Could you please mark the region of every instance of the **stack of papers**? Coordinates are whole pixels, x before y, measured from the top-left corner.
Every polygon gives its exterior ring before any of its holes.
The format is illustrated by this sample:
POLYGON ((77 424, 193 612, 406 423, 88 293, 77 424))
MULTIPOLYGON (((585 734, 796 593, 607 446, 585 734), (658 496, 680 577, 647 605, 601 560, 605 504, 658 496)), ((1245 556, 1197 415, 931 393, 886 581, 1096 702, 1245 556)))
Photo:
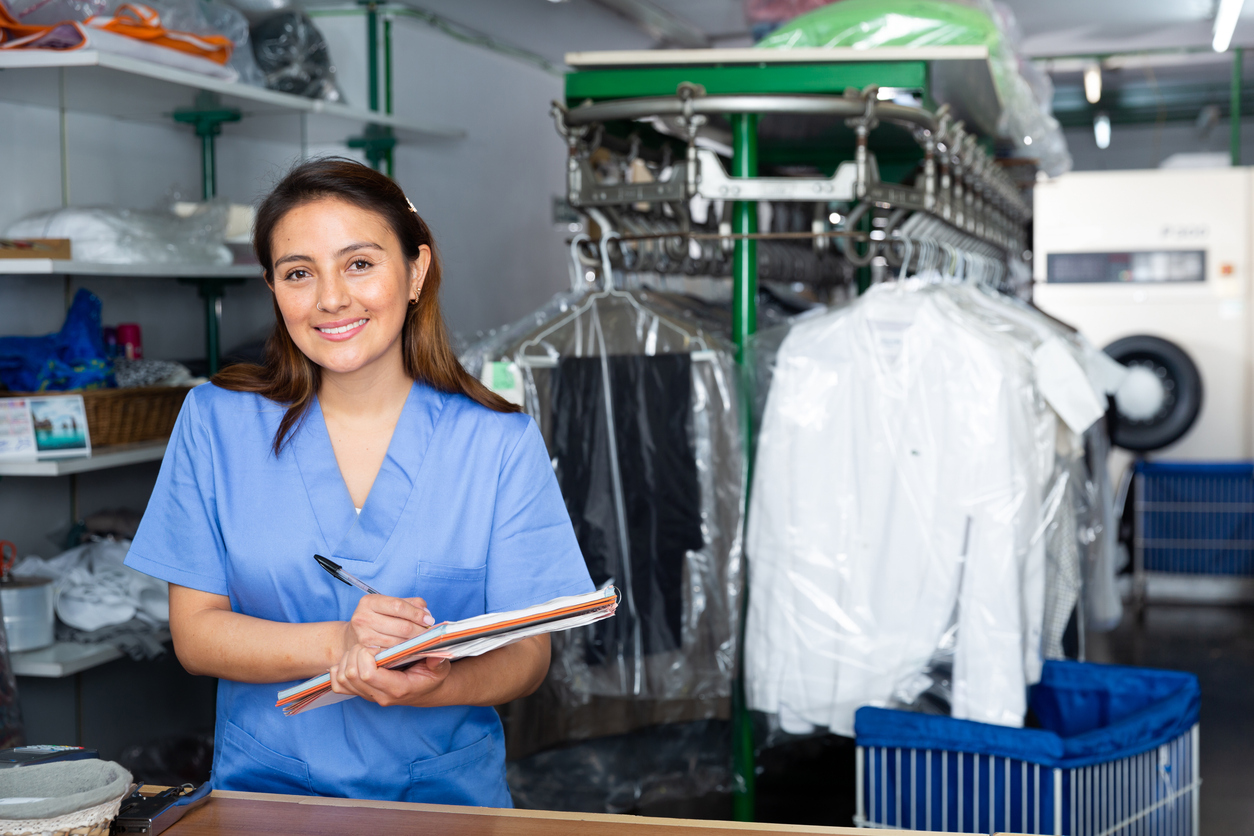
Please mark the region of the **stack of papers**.
MULTIPOLYGON (((425 658, 456 659, 479 655, 527 637, 584 626, 614 615, 619 593, 613 586, 583 595, 562 597, 526 609, 482 615, 463 620, 435 625, 420 636, 379 652, 375 657, 378 667, 401 669, 425 658)), ((345 700, 352 696, 331 692, 329 672, 278 693, 277 705, 288 716, 345 700)))

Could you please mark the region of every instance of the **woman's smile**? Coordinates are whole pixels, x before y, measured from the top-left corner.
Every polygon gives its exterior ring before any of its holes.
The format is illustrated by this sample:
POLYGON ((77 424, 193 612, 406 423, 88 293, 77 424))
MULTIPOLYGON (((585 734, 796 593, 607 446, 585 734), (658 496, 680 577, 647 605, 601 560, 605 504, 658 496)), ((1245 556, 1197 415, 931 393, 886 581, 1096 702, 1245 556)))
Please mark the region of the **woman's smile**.
POLYGON ((368 321, 365 317, 356 319, 344 319, 329 323, 313 326, 318 331, 326 338, 334 341, 342 341, 350 339, 360 333, 368 321))

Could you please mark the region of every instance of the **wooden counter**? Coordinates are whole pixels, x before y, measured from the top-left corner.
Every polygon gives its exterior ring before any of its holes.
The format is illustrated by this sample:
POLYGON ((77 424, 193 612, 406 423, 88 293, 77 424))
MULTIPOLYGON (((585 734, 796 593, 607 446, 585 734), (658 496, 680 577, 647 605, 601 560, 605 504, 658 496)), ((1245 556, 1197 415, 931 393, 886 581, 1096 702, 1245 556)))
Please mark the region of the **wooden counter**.
POLYGON ((654 833, 663 836, 773 836, 784 834, 843 836, 869 833, 855 828, 741 823, 734 822, 653 818, 633 816, 511 810, 405 803, 215 791, 208 802, 191 812, 165 832, 171 836, 226 836, 230 834, 273 834, 277 836, 342 836, 346 834, 448 836, 641 836, 654 833))

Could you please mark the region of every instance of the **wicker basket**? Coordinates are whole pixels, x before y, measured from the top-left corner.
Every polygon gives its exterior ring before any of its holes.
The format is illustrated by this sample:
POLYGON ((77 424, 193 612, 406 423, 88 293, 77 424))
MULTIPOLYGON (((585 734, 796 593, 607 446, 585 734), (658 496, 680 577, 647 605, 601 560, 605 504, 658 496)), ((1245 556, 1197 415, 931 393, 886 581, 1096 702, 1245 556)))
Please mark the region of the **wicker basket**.
POLYGON ((83 392, 86 414, 93 447, 165 439, 170 435, 184 400, 191 387, 138 387, 136 388, 89 390, 83 392))
POLYGON ((111 389, 76 390, 34 393, 5 393, 17 396, 31 397, 79 394, 83 396, 92 448, 164 439, 170 435, 185 397, 191 387, 159 386, 111 389))

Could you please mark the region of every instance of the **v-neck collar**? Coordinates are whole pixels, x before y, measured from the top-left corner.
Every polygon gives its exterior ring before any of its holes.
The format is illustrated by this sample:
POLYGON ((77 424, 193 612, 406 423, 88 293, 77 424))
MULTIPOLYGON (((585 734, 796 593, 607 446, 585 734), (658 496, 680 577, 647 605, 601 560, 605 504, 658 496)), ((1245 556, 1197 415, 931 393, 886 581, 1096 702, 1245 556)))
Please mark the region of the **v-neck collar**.
POLYGON ((392 535, 416 486, 427 449, 447 398, 424 384, 415 382, 412 386, 393 434, 386 454, 360 514, 356 510, 337 463, 319 400, 315 398, 308 414, 292 439, 291 446, 328 556, 338 559, 375 562, 392 535))

